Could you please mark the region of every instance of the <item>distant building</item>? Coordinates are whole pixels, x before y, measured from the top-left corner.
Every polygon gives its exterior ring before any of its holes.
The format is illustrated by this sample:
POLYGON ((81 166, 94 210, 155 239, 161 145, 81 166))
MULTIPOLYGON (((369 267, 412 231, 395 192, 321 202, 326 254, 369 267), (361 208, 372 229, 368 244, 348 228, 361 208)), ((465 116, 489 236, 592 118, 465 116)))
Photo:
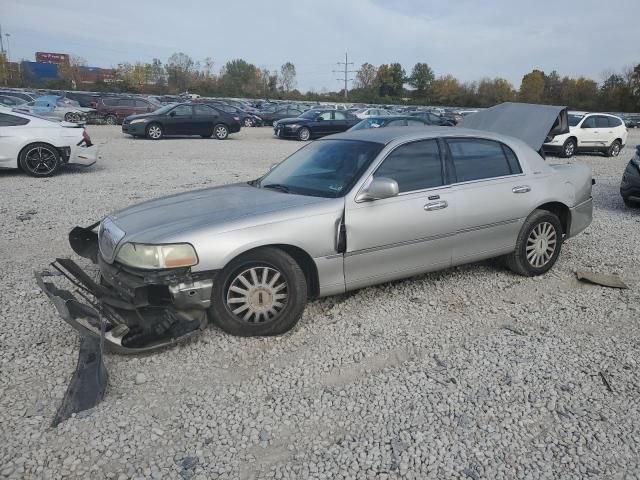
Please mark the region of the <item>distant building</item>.
POLYGON ((45 63, 24 61, 22 64, 22 68, 25 75, 39 81, 41 80, 56 79, 60 78, 58 64, 52 63, 45 63))

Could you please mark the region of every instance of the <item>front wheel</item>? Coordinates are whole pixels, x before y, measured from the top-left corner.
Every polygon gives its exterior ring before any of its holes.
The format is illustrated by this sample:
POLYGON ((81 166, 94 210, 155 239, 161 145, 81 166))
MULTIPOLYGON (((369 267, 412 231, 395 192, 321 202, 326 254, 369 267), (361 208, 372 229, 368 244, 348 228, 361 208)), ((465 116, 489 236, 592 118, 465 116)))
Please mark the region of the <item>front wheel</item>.
POLYGON ((310 131, 307 127, 303 127, 298 131, 298 136, 299 140, 303 141, 307 141, 309 140, 311 135, 310 131))
POLYGON ((226 140, 229 134, 229 129, 225 126, 227 125, 219 124, 214 127, 214 131, 215 137, 219 140, 226 140))
POLYGON ((619 140, 615 140, 607 150, 606 152, 606 156, 609 157, 617 157, 619 154, 621 150, 621 144, 619 140))
POLYGON ((61 163, 58 151, 52 146, 45 143, 33 143, 25 147, 21 152, 19 158, 19 164, 22 170, 28 174, 35 177, 48 177, 54 174, 58 169, 61 163))
POLYGON ((576 141, 571 138, 567 139, 563 145, 563 149, 562 151, 563 157, 567 158, 571 158, 574 154, 576 150, 576 141))
POLYGON ((153 123, 147 127, 146 134, 147 138, 154 140, 158 140, 162 138, 163 134, 163 130, 161 125, 156 123, 153 123))
POLYGON ((563 240, 561 223, 556 215, 546 210, 535 210, 525 221, 518 236, 515 251, 506 257, 506 262, 509 269, 523 276, 534 276, 544 274, 553 267, 560 253, 563 240))
POLYGON ((266 336, 283 334, 295 326, 301 317, 307 302, 307 285, 304 273, 296 261, 284 251, 268 247, 255 250, 239 257, 228 264, 217 277, 212 296, 212 306, 209 311, 213 322, 228 334, 240 336, 266 336))

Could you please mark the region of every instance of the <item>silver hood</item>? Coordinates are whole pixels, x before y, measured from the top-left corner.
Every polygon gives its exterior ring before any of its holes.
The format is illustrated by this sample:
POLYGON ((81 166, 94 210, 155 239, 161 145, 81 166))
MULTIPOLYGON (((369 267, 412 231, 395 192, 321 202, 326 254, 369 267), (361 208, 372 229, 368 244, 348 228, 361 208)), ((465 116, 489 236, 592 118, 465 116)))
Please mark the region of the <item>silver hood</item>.
POLYGON ((523 141, 537 152, 548 138, 569 132, 567 107, 544 105, 506 102, 467 116, 459 122, 458 127, 487 131, 506 135, 517 138, 523 141))
POLYGON ((141 203, 117 212, 111 215, 103 221, 103 225, 110 225, 109 219, 123 234, 118 232, 112 252, 102 252, 108 261, 112 259, 119 244, 126 242, 147 243, 167 243, 185 236, 189 232, 205 229, 213 233, 235 228, 246 218, 254 225, 260 221, 255 217, 265 216, 264 221, 276 220, 266 218, 270 213, 281 212, 315 204, 332 204, 334 199, 288 194, 272 190, 253 187, 245 183, 241 183, 192 191, 169 196, 141 203))

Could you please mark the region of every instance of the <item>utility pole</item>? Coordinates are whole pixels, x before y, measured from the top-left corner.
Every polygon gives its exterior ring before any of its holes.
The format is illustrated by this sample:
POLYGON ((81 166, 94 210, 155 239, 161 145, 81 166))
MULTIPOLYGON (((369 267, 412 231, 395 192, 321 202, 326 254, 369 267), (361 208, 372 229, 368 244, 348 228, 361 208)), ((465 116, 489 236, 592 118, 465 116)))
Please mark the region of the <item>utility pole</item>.
POLYGON ((4 47, 2 35, 2 30, 0 25, 0 56, 3 57, 2 60, 2 68, 3 72, 2 73, 4 84, 6 86, 8 82, 7 81, 7 77, 8 77, 7 73, 8 67, 7 62, 8 64, 8 56, 5 52, 4 47))
POLYGON ((349 66, 353 66, 354 63, 348 61, 348 54, 349 53, 345 52, 345 62, 337 62, 338 65, 343 65, 345 70, 333 70, 333 73, 343 73, 344 77, 342 78, 338 78, 339 81, 344 81, 344 94, 345 100, 348 96, 348 82, 354 79, 348 77, 350 73, 356 73, 356 70, 349 70, 349 66))

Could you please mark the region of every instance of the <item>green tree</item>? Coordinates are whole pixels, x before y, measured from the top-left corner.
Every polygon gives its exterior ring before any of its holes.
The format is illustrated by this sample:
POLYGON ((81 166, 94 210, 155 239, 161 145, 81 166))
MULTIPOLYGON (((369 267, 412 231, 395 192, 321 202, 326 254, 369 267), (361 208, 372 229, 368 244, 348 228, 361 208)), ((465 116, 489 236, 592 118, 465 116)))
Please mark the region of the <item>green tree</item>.
POLYGON ((431 94, 432 85, 435 79, 434 73, 427 63, 416 63, 410 75, 407 80, 408 83, 415 88, 415 98, 428 99, 431 94))
POLYGON ((531 72, 524 75, 521 84, 519 94, 519 99, 521 102, 538 104, 544 102, 545 78, 545 73, 539 70, 534 70, 531 72))
POLYGON ((167 74, 169 87, 180 92, 186 91, 190 86, 192 78, 191 78, 194 68, 194 61, 190 56, 182 52, 176 52, 169 57, 165 66, 167 74))
POLYGON ((258 70, 255 65, 249 63, 242 59, 235 59, 226 63, 222 69, 220 75, 220 83, 223 93, 228 95, 249 94, 256 94, 260 89, 260 79, 258 74, 258 70))
POLYGON ((404 89, 404 85, 406 78, 405 70, 402 67, 400 63, 394 63, 389 66, 390 71, 390 75, 392 80, 392 89, 391 96, 396 97, 402 96, 404 89))

